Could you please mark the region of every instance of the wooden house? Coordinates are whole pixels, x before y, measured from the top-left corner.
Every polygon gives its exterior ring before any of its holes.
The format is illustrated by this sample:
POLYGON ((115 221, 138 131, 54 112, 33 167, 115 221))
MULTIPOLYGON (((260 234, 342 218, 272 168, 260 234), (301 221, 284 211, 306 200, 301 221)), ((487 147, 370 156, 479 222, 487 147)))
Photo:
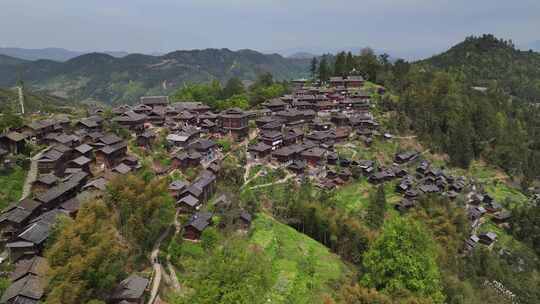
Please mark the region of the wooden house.
POLYGON ((321 165, 325 159, 325 155, 327 151, 321 148, 315 147, 314 147, 301 152, 301 158, 306 161, 309 165, 314 166, 321 165))
POLYGON ((197 152, 202 156, 202 160, 207 161, 208 161, 212 160, 215 156, 218 147, 216 143, 214 141, 206 139, 198 139, 198 140, 194 142, 189 145, 188 148, 197 152))
POLYGON ((184 169, 186 168, 199 166, 201 162, 203 156, 198 152, 196 151, 182 151, 173 156, 172 163, 172 167, 178 169, 184 169))
POLYGON ((169 99, 168 96, 144 96, 140 98, 140 100, 141 104, 145 105, 153 109, 157 107, 161 107, 165 108, 169 103, 169 99))
POLYGON ((287 106, 287 104, 279 99, 280 98, 277 98, 273 99, 262 105, 264 106, 273 112, 277 112, 285 110, 287 106))
POLYGON ((186 182, 179 180, 175 180, 170 183, 168 187, 168 191, 171 196, 176 199, 178 199, 181 193, 185 190, 188 185, 186 182))
POLYGON ((77 157, 84 156, 88 158, 92 158, 93 157, 92 155, 93 147, 87 144, 82 144, 80 145, 75 147, 73 150, 74 155, 72 156, 77 157))
POLYGON ((142 147, 151 148, 156 139, 156 136, 154 132, 150 130, 146 130, 146 131, 137 135, 136 141, 138 146, 142 147))
POLYGON ((46 191, 55 186, 59 182, 59 178, 52 173, 47 173, 49 174, 43 174, 39 175, 32 185, 32 192, 35 193, 41 193, 46 191))
POLYGON ((13 239, 20 230, 27 225, 30 220, 37 216, 40 212, 40 203, 34 200, 28 198, 19 202, 15 202, 11 204, 0 213, 0 221, 1 241, 4 242, 13 239))
POLYGON ((497 239, 497 234, 493 232, 488 232, 478 235, 479 241, 479 242, 487 246, 491 246, 497 239))
POLYGON ((331 88, 342 88, 346 89, 353 88, 361 88, 364 82, 364 78, 361 76, 338 76, 336 77, 331 77, 329 81, 329 84, 331 88))
POLYGON ((130 110, 114 117, 113 117, 112 121, 123 127, 130 129, 142 129, 144 124, 146 121, 148 117, 147 115, 143 114, 136 113, 130 110))
POLYGON ((248 123, 248 114, 245 112, 237 108, 231 108, 220 113, 218 117, 219 117, 220 127, 221 132, 225 134, 229 134, 236 140, 240 140, 244 138, 248 135, 249 128, 248 123))
POLYGON ((193 214, 188 222, 184 227, 183 237, 188 240, 199 240, 203 232, 206 228, 212 224, 212 218, 213 214, 209 212, 198 212, 193 214))
POLYGON ((273 151, 271 154, 274 159, 281 163, 285 163, 291 161, 295 158, 296 151, 292 148, 289 146, 285 146, 273 151))
POLYGON ((141 304, 145 303, 145 298, 144 296, 147 289, 150 281, 147 279, 135 274, 131 274, 131 275, 119 283, 119 284, 114 290, 110 298, 111 304, 122 304, 126 303, 135 304, 141 304))
POLYGON ((272 147, 268 145, 263 142, 259 142, 256 144, 248 146, 247 151, 251 154, 253 158, 258 159, 262 159, 268 156, 272 151, 272 147))
POLYGON ((191 213, 196 212, 199 208, 201 203, 198 198, 190 194, 187 195, 179 199, 176 203, 176 207, 183 213, 191 213))
POLYGON ((65 163, 68 157, 65 153, 54 148, 51 148, 45 152, 46 153, 41 154, 37 161, 38 174, 44 174, 53 173, 60 176, 62 175, 65 168, 65 163))
POLYGON ((2 148, 10 153, 14 154, 18 154, 22 153, 25 149, 26 145, 26 139, 27 137, 23 134, 15 131, 11 131, 0 135, 0 148, 2 148))
POLYGON ((107 168, 112 168, 119 164, 122 159, 127 153, 127 144, 125 141, 121 141, 112 145, 108 145, 103 147, 104 148, 99 149, 95 152, 96 162, 99 164, 103 164, 107 168))

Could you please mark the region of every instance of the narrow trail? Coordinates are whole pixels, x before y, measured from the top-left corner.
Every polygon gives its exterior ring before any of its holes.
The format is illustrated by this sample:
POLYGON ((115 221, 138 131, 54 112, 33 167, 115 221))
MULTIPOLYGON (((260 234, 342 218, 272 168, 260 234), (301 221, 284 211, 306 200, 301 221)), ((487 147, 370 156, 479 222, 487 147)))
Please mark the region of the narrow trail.
POLYGON ((153 274, 152 287, 149 299, 147 303, 149 304, 153 304, 156 299, 158 295, 160 285, 162 277, 162 267, 158 259, 159 255, 161 242, 166 238, 170 231, 171 226, 169 226, 160 236, 156 242, 150 256, 150 260, 153 264, 153 274))
POLYGON ((289 173, 287 176, 282 179, 275 182, 265 184, 254 186, 250 188, 251 190, 261 188, 270 186, 278 184, 281 184, 286 182, 290 179, 294 177, 294 175, 289 173))
MULTIPOLYGON (((170 259, 170 255, 167 255, 167 267, 168 271, 170 274, 171 281, 174 288, 177 291, 181 289, 181 285, 180 284, 173 265, 171 264, 170 259)), ((181 225, 178 219, 179 210, 178 209, 175 215, 174 224, 175 228, 174 237, 177 236, 181 229, 181 225)))
POLYGON ((45 150, 43 150, 38 153, 35 156, 31 157, 31 161, 30 168, 26 176, 20 200, 22 200, 26 198, 26 197, 30 195, 32 185, 35 181, 37 178, 38 169, 37 164, 38 159, 40 158, 42 154, 45 150))
POLYGON ((392 138, 395 139, 403 139, 405 140, 418 138, 416 137, 418 136, 414 135, 412 136, 396 136, 392 138))

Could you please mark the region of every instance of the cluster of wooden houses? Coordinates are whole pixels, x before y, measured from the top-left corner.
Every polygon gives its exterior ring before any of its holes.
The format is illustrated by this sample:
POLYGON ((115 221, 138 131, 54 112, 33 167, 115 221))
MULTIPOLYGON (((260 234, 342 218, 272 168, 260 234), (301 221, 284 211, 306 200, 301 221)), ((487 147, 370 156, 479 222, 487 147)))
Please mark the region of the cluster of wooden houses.
POLYGON ((34 121, 16 130, 11 130, 0 137, 0 145, 2 149, 13 154, 23 153, 29 142, 47 147, 34 157, 32 166, 36 176, 31 186, 31 193, 21 201, 12 203, 0 213, 0 238, 9 254, 9 260, 16 265, 12 283, 2 298, 2 303, 37 303, 42 299, 44 289, 42 269, 46 267, 46 260, 42 258, 44 246, 58 217, 63 216, 75 217, 83 200, 102 195, 109 180, 116 175, 123 174, 139 169, 140 165, 137 157, 128 154, 126 140, 112 133, 103 132, 103 118, 97 114, 75 121, 62 116, 44 120, 34 121))
MULTIPOLYGON (((349 181, 355 172, 359 172, 374 184, 396 180, 396 191, 403 195, 403 199, 394 207, 402 212, 415 206, 420 195, 433 193, 454 199, 470 186, 464 178, 452 176, 422 159, 417 151, 406 151, 395 154, 394 164, 385 168, 372 160, 355 160, 341 156, 336 152, 335 145, 353 138, 359 139, 369 146, 377 135, 389 140, 393 136, 381 133, 379 124, 371 113, 370 95, 362 89, 364 82, 361 76, 331 77, 329 87, 308 87, 305 80, 294 81, 295 88, 292 94, 269 100, 260 109, 249 111, 233 108, 216 113, 201 102, 169 102, 168 97, 158 96, 142 97, 139 104, 132 106, 124 105, 113 108, 111 121, 104 122, 105 109, 92 106, 87 117, 73 121, 65 116, 31 122, 23 127, 0 135, 0 161, 10 154, 22 153, 28 141, 48 147, 35 158, 37 177, 32 185, 32 194, 19 202, 14 202, 0 213, 0 236, 16 266, 11 278, 13 283, 6 292, 0 303, 38 303, 43 295, 43 274, 47 267, 46 262, 41 256, 44 245, 58 216, 75 216, 83 199, 102 195, 109 180, 116 175, 123 175, 142 168, 137 156, 128 154, 128 141, 114 134, 104 131, 105 124, 124 128, 132 132, 136 145, 149 151, 160 140, 165 140, 172 164, 167 168, 154 169, 159 175, 173 169, 202 168, 197 178, 191 183, 176 179, 169 184, 168 190, 181 213, 189 215, 189 220, 184 226, 183 235, 186 240, 197 241, 205 229, 213 224, 214 213, 202 210, 216 193, 216 183, 220 168, 220 150, 214 139, 227 135, 241 142, 250 135, 250 125, 255 126, 255 139, 247 146, 248 161, 279 164, 297 175, 308 175, 317 180, 319 186, 330 190, 349 181)), ((492 213, 494 221, 503 224, 510 216, 488 194, 473 194, 467 204, 469 217, 475 226, 485 214, 492 213)), ((117 287, 110 303, 140 303, 148 283, 147 279, 132 274, 117 287)), ((477 243, 492 244, 497 237, 492 232, 479 235, 473 234, 466 244, 467 251, 473 249, 477 243)), ((253 217, 247 212, 239 209, 236 220, 241 228, 248 228, 253 217)), ((214 212, 223 212, 231 205, 224 196, 214 202, 214 212)), ((379 93, 384 93, 384 89, 379 87, 379 93)))

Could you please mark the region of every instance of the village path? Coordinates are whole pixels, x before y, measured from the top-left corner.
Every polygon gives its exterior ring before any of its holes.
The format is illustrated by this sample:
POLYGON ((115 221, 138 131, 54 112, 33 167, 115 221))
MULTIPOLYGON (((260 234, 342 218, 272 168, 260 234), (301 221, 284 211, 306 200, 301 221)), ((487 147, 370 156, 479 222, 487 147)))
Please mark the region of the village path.
POLYGON ((392 138, 397 139, 403 139, 407 140, 410 139, 414 139, 418 137, 415 135, 412 136, 396 136, 392 138))
POLYGON ((160 249, 161 242, 166 238, 170 231, 171 226, 169 226, 160 236, 156 242, 150 256, 150 259, 153 264, 153 271, 154 273, 152 283, 152 288, 150 294, 149 301, 148 299, 148 304, 153 304, 156 299, 158 295, 160 285, 162 277, 162 267, 160 263, 158 258, 160 249))
MULTIPOLYGON (((171 264, 170 259, 170 255, 167 255, 167 268, 170 274, 172 284, 175 290, 180 290, 181 286, 179 282, 173 265, 171 264)), ((176 237, 180 231, 181 227, 180 223, 178 220, 179 210, 177 210, 174 221, 175 229, 174 236, 172 237, 176 237)))
POLYGON ((259 185, 254 186, 250 188, 251 190, 266 187, 271 186, 273 185, 285 183, 290 179, 294 177, 294 175, 290 173, 287 173, 289 174, 282 179, 271 183, 270 183, 259 185))
POLYGON ((37 178, 38 169, 37 162, 40 157, 45 150, 42 150, 34 156, 30 158, 31 162, 29 171, 28 172, 24 183, 22 192, 20 200, 22 200, 28 196, 30 195, 32 183, 33 184, 37 178))

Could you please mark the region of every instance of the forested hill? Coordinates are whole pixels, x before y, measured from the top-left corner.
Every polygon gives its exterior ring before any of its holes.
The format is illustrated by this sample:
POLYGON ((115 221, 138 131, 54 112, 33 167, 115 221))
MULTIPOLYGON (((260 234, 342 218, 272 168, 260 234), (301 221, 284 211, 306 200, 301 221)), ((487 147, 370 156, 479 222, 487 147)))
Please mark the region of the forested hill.
MULTIPOLYGON (((31 92, 28 90, 24 90, 24 103, 26 112, 34 112, 38 111, 51 112, 59 112, 62 107, 74 104, 68 100, 48 95, 41 92, 31 92)), ((5 113, 9 111, 19 112, 18 90, 14 89, 0 88, 0 112, 5 113)))
POLYGON ((497 38, 490 34, 486 34, 479 37, 468 37, 462 42, 443 53, 419 62, 417 64, 434 67, 446 70, 462 71, 467 78, 468 82, 480 86, 490 86, 494 82, 508 93, 532 102, 540 102, 540 53, 529 51, 518 50, 512 42, 497 38))
POLYGON ((47 60, 29 61, 18 61, 4 59, 0 58, 0 86, 13 86, 20 77, 26 84, 59 96, 76 98, 80 100, 91 99, 107 102, 132 102, 143 94, 167 94, 187 82, 203 82, 215 79, 223 81, 235 76, 243 80, 255 80, 256 76, 264 72, 270 72, 276 79, 281 80, 304 76, 308 73, 309 60, 285 58, 276 54, 268 55, 249 50, 232 51, 227 49, 207 49, 203 50, 177 51, 161 56, 134 54, 121 58, 116 58, 106 54, 94 53, 80 56, 62 63, 47 60))

